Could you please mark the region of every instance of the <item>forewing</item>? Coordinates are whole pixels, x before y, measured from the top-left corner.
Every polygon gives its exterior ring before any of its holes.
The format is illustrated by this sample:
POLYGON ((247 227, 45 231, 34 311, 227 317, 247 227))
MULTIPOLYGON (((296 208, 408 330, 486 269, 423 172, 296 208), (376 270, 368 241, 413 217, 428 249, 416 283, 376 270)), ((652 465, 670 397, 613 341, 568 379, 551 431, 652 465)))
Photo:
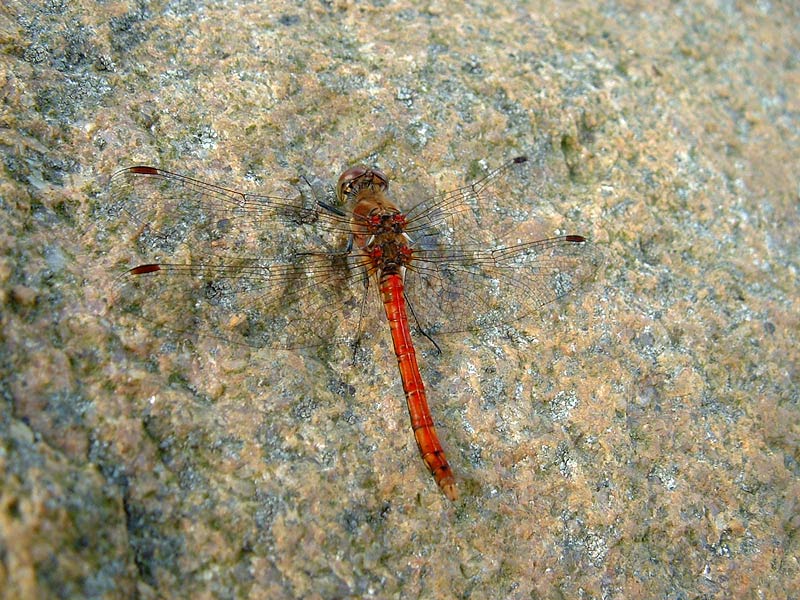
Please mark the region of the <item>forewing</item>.
POLYGON ((493 191, 501 197, 507 180, 523 165, 528 162, 527 157, 520 156, 491 171, 484 177, 468 185, 444 192, 421 201, 405 212, 407 223, 405 230, 414 240, 435 236, 438 243, 453 243, 457 240, 479 242, 487 240, 486 233, 490 225, 497 227, 496 215, 485 214, 493 220, 486 223, 481 222, 481 215, 486 213, 487 191, 493 191))

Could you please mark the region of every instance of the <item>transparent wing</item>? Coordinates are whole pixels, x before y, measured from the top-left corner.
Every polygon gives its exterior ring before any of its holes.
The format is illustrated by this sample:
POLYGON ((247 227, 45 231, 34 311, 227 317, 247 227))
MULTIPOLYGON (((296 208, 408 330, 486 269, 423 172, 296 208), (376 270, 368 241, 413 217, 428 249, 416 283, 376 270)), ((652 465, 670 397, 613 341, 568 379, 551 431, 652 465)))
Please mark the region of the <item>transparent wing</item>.
POLYGON ((503 223, 502 206, 498 199, 511 192, 506 185, 514 171, 527 162, 527 157, 516 157, 472 184, 430 198, 418 204, 407 213, 407 231, 413 240, 414 260, 406 276, 406 294, 424 331, 442 333, 483 329, 494 323, 508 323, 530 316, 546 305, 566 295, 577 291, 593 278, 602 262, 601 252, 581 235, 564 235, 541 239, 528 232, 504 244, 493 233, 499 229, 511 227, 511 223, 503 223))
POLYGON ((458 238, 466 240, 469 236, 480 235, 484 229, 475 229, 482 225, 479 221, 481 214, 481 202, 484 191, 496 186, 507 178, 514 169, 528 161, 527 157, 521 156, 509 161, 500 167, 495 169, 482 178, 470 184, 431 197, 415 205, 405 213, 407 224, 406 231, 412 238, 436 235, 443 243, 458 238))
POLYGON ((407 295, 424 330, 442 333, 485 329, 493 324, 508 323, 530 316, 549 303, 579 290, 594 277, 603 260, 598 249, 581 236, 568 235, 491 248, 433 245, 415 252, 415 259, 406 277, 407 295))
POLYGON ((287 198, 246 194, 151 167, 132 167, 112 176, 109 201, 136 244, 137 254, 127 263, 136 265, 117 279, 113 303, 116 310, 139 318, 155 329, 188 334, 197 332, 256 347, 296 348, 351 340, 355 336, 367 287, 364 261, 359 255, 347 252, 348 218, 323 204, 306 205, 301 198, 287 198))
MULTIPOLYGON (((303 198, 247 194, 151 167, 131 167, 112 176, 110 202, 120 228, 135 245, 136 256, 119 257, 128 269, 117 281, 114 303, 120 311, 144 321, 152 328, 184 333, 201 333, 256 347, 291 348, 355 341, 364 325, 362 316, 380 313, 374 282, 370 281, 368 260, 348 246, 350 218, 344 211, 321 203, 307 203, 303 198)), ((406 294, 423 329, 429 333, 473 330, 526 317, 548 303, 577 290, 593 277, 602 260, 598 249, 578 235, 537 239, 532 234, 500 246, 492 234, 501 223, 499 205, 487 191, 503 187, 510 173, 528 159, 518 157, 474 183, 424 200, 404 214, 415 257, 406 274, 406 294)))

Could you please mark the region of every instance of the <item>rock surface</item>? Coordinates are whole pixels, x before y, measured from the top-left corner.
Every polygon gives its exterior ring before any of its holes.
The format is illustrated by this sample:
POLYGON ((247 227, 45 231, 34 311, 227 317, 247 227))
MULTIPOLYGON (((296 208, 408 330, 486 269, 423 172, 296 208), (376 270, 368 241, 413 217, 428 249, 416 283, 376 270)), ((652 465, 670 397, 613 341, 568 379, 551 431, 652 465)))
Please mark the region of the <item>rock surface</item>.
POLYGON ((793 597, 800 595, 798 299, 800 16, 795 3, 667 3, 650 12, 633 4, 476 2, 456 12, 445 2, 51 2, 2 6, 0 236, 0 587, 8 598, 331 598, 354 597, 588 598, 793 597), (104 190, 111 172, 141 162, 258 192, 291 193, 307 179, 319 194, 357 161, 376 164, 390 175, 396 199, 407 206, 420 194, 456 188, 518 153, 533 163, 497 214, 590 237, 605 254, 605 266, 593 287, 510 331, 444 340, 441 355, 418 349, 434 415, 463 497, 454 505, 441 496, 416 453, 388 336, 375 340, 356 369, 341 348, 316 352, 250 352, 211 340, 177 345, 142 325, 126 327, 105 303, 131 241, 117 238, 104 190))

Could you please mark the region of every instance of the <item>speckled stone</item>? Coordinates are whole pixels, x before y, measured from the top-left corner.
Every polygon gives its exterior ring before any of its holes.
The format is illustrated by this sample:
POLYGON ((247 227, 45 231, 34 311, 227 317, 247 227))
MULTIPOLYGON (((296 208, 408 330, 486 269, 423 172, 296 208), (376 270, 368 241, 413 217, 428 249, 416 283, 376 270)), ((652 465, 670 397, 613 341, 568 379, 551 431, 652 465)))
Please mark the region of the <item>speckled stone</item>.
POLYGON ((457 10, 447 2, 70 2, 51 0, 35 4, 13 2, 0 8, 0 138, 3 163, 0 184, 0 585, 8 598, 696 598, 800 597, 798 267, 800 152, 800 16, 795 2, 611 3, 474 2, 457 10), (519 153, 532 162, 498 207, 498 215, 524 215, 530 231, 584 233, 600 247, 606 262, 593 287, 504 332, 447 337, 438 356, 429 346, 418 350, 434 416, 463 498, 453 505, 441 495, 416 452, 388 334, 375 336, 354 368, 347 350, 254 352, 206 339, 176 344, 141 323, 130 324, 105 305, 132 242, 120 237, 104 191, 109 175, 121 167, 144 162, 254 192, 289 193, 306 182, 323 195, 344 167, 363 161, 387 171, 398 203, 457 187, 519 153))

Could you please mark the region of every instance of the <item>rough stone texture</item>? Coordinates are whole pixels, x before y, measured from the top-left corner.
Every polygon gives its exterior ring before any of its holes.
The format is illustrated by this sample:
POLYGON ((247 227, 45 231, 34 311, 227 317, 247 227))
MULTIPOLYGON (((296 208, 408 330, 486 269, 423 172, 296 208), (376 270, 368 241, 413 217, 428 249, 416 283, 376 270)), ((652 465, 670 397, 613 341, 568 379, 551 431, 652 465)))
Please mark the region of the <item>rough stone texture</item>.
POLYGON ((342 597, 585 598, 796 597, 800 595, 798 406, 800 106, 800 17, 796 2, 610 3, 473 3, 458 11, 446 2, 37 2, 0 6, 1 171, 0 188, 0 415, 0 588, 6 598, 338 598, 342 597), (125 328, 103 302, 116 274, 107 265, 126 250, 104 210, 104 183, 116 168, 143 161, 252 190, 292 189, 302 175, 320 189, 355 161, 374 163, 388 171, 398 198, 455 187, 519 152, 531 155, 534 168, 506 205, 543 223, 590 236, 604 251, 607 265, 593 288, 518 328, 512 337, 493 334, 446 339, 441 357, 423 351, 423 371, 435 415, 463 496, 454 506, 438 492, 415 451, 388 338, 375 340, 368 366, 350 367, 345 353, 249 352, 212 342, 196 346, 169 345, 145 327, 125 328))

